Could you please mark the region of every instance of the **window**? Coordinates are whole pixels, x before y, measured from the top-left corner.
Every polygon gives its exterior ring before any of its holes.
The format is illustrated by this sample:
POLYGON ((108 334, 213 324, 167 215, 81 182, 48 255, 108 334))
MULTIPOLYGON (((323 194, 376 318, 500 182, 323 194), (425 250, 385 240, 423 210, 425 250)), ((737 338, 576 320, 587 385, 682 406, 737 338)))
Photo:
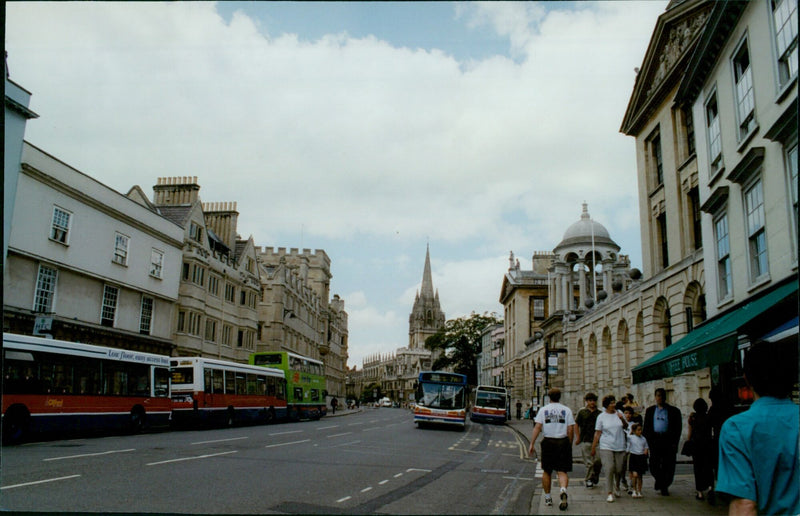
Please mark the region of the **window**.
POLYGON ((797 75, 798 57, 797 34, 798 30, 797 9, 797 0, 771 0, 773 24, 776 42, 779 85, 782 87, 787 84, 797 75))
POLYGON ((191 269, 190 264, 189 264, 185 262, 182 265, 182 280, 187 281, 188 281, 190 277, 190 273, 191 269))
POLYGON ((57 270, 40 264, 39 268, 33 307, 33 312, 38 313, 49 313, 53 312, 57 277, 57 270))
POLYGON ((104 288, 103 299, 101 313, 101 325, 110 327, 114 327, 115 316, 119 291, 119 289, 113 286, 105 285, 104 288))
POLYGON ((178 332, 187 333, 191 335, 199 336, 201 331, 200 328, 202 316, 199 313, 190 311, 179 311, 178 316, 178 332))
POLYGON ((797 228, 798 222, 798 148, 797 141, 796 141, 787 148, 785 158, 787 162, 787 168, 789 179, 789 194, 792 205, 793 227, 797 228))
POLYGON ((54 207, 50 237, 53 240, 63 244, 68 244, 69 228, 70 230, 71 213, 58 207, 54 207))
POLYGON ((232 326, 228 325, 223 325, 222 340, 222 344, 227 346, 231 346, 232 338, 232 326))
POLYGON ((702 249, 702 243, 701 204, 699 198, 699 192, 698 187, 693 187, 688 194, 690 208, 690 212, 692 233, 692 242, 694 250, 702 249))
POLYGON ((545 319, 545 300, 542 298, 533 298, 533 313, 534 319, 545 319))
POLYGON ((114 254, 112 260, 115 263, 122 265, 127 265, 127 261, 129 244, 129 237, 120 233, 115 233, 115 241, 114 254))
POLYGON ((686 138, 686 146, 687 158, 695 153, 695 139, 693 117, 691 106, 682 110, 685 134, 686 138))
POLYGON ((219 277, 213 274, 210 274, 209 279, 208 289, 210 294, 216 297, 219 297, 219 277))
POLYGON ((651 190, 663 184, 663 165, 661 144, 659 131, 657 128, 652 135, 648 137, 647 143, 649 155, 650 167, 650 172, 653 183, 651 186, 651 190))
POLYGON ((707 101, 705 106, 706 118, 706 125, 708 136, 709 156, 712 172, 712 176, 722 168, 721 159, 721 140, 719 114, 717 105, 716 92, 713 92, 707 101))
POLYGON ((190 230, 189 235, 191 239, 199 243, 202 243, 203 228, 198 224, 193 221, 190 224, 190 230))
POLYGON ((151 251, 151 256, 150 275, 157 278, 162 278, 163 270, 164 253, 161 251, 154 248, 151 251))
POLYGON ((237 345, 237 347, 243 347, 244 341, 244 330, 238 330, 237 345))
POLYGON ((202 286, 204 285, 204 276, 205 268, 200 265, 194 264, 192 271, 192 276, 191 281, 196 284, 202 286))
POLYGON ((225 289, 225 298, 228 302, 233 303, 235 302, 235 286, 230 283, 226 282, 225 289))
POLYGON ((240 305, 246 305, 247 303, 247 293, 243 288, 240 292, 240 305))
POLYGON ((666 213, 662 213, 657 217, 656 221, 659 237, 661 265, 663 268, 667 268, 669 264, 668 251, 668 239, 667 226, 666 213))
POLYGON ((750 261, 751 282, 754 282, 768 272, 766 240, 765 223, 765 214, 763 193, 761 180, 757 179, 744 193, 747 226, 748 246, 748 250, 750 261))
POLYGON ((151 331, 154 302, 153 298, 143 296, 141 301, 140 320, 140 334, 149 335, 151 331))
POLYGON ((718 283, 718 290, 719 300, 723 300, 732 294, 732 276, 730 256, 729 234, 727 214, 722 213, 714 222, 717 257, 718 283))
POLYGON ((755 129, 754 106, 754 96, 752 74, 746 38, 741 43, 734 55, 732 65, 734 77, 737 120, 739 125, 738 132, 738 139, 741 141, 755 129))
POLYGON ((216 337, 216 321, 212 319, 208 318, 205 325, 205 340, 212 342, 216 342, 217 338, 216 337))

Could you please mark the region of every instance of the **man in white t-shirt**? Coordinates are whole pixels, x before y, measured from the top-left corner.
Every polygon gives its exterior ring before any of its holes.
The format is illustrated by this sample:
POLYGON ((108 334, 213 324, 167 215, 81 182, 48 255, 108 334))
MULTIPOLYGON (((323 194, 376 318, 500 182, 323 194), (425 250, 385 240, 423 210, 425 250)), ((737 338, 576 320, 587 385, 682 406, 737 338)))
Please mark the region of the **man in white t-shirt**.
POLYGON ((568 503, 567 489, 568 485, 568 473, 572 471, 572 441, 575 429, 575 423, 571 409, 560 403, 561 391, 557 388, 551 388, 548 393, 551 402, 541 408, 536 415, 534 428, 529 447, 529 455, 536 456, 534 445, 540 433, 544 436, 541 445, 542 484, 546 506, 552 506, 552 498, 550 494, 552 470, 556 470, 561 489, 559 509, 566 510, 568 503))

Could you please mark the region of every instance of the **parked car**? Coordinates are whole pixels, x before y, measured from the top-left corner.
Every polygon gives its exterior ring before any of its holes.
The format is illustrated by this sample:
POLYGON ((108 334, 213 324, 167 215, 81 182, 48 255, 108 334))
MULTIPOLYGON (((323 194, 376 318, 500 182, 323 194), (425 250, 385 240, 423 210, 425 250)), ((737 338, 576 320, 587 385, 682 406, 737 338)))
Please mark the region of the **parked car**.
POLYGON ((392 400, 387 397, 385 397, 381 399, 381 403, 380 403, 382 407, 391 407, 392 405, 392 400))

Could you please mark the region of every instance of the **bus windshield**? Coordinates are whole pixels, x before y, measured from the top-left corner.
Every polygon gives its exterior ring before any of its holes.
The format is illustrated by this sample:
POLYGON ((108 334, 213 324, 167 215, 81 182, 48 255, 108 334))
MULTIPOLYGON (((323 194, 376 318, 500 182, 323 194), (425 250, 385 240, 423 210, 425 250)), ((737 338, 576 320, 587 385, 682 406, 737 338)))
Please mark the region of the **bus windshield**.
POLYGON ((433 383, 421 383, 422 394, 421 399, 417 401, 421 404, 429 408, 452 409, 460 409, 465 407, 465 398, 464 387, 461 385, 437 384, 433 383))
POLYGON ((172 381, 172 385, 189 384, 193 384, 194 380, 193 375, 194 370, 192 366, 188 367, 180 367, 171 369, 172 381))
POLYGON ((504 394, 479 390, 476 396, 476 406, 492 408, 503 409, 506 407, 506 397, 504 394))

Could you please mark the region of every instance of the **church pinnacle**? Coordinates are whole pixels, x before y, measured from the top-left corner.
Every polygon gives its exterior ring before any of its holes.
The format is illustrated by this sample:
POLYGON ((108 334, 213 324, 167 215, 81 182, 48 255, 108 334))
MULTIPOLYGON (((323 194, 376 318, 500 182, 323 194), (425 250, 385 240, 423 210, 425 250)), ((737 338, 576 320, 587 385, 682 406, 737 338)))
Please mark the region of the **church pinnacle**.
POLYGON ((426 255, 423 276, 421 288, 421 297, 426 298, 433 298, 434 294, 430 261, 430 257, 429 244, 426 248, 426 255))
POLYGON ((421 288, 417 293, 409 320, 409 349, 422 349, 426 338, 436 333, 445 323, 445 315, 441 309, 440 304, 438 290, 435 291, 433 285, 430 258, 429 244, 426 248, 426 255, 421 288))

